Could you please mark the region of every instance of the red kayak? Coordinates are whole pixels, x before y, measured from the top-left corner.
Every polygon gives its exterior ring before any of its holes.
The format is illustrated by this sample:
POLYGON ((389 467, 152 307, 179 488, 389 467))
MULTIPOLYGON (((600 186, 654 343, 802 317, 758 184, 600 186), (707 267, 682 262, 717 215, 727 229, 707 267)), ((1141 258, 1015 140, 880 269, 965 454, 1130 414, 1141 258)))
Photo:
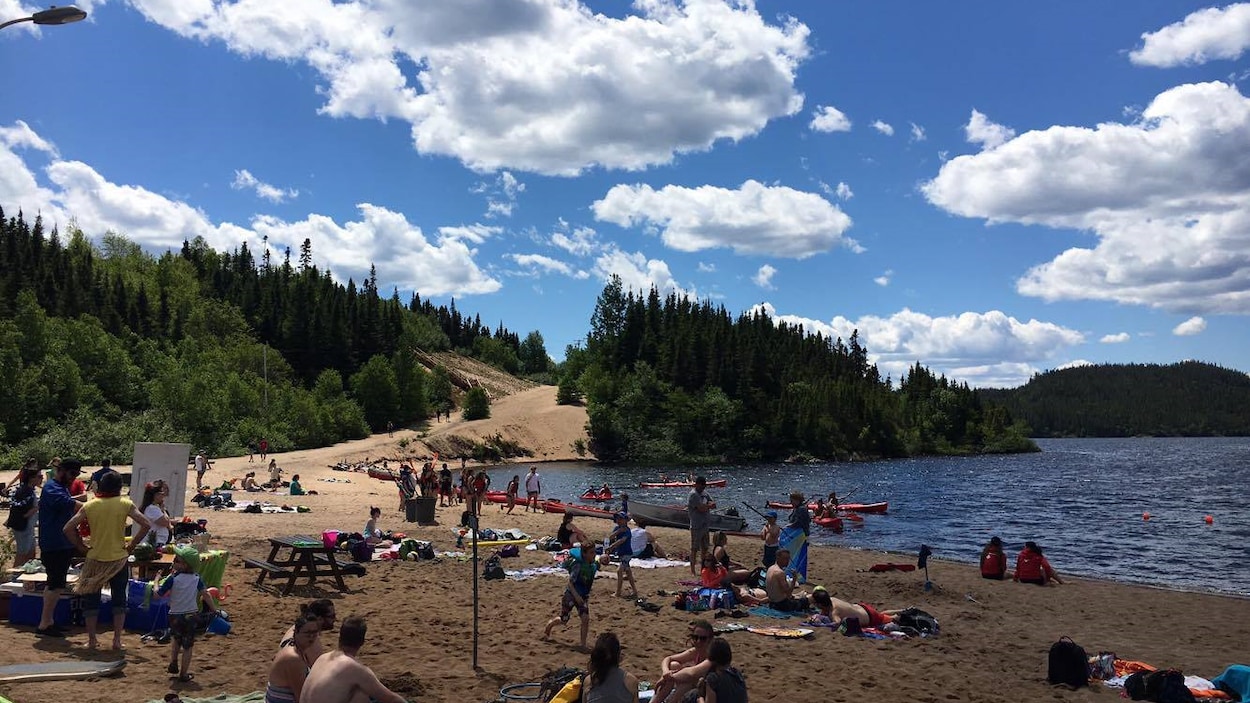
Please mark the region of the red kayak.
MULTIPOLYGON (((695 485, 693 482, 683 481, 672 481, 668 482, 642 482, 638 485, 643 488, 689 488, 695 485)), ((706 481, 706 487, 726 487, 727 483, 727 479, 715 479, 706 481)))
MULTIPOLYGON (((845 512, 865 513, 872 514, 882 514, 888 512, 888 502, 880 502, 867 504, 857 503, 842 503, 838 505, 838 510, 845 512)), ((790 503, 778 501, 769 501, 766 506, 773 509, 781 509, 788 510, 793 508, 790 503)), ((809 503, 807 507, 813 511, 818 510, 820 506, 816 503, 809 503)))
POLYGON ((588 491, 579 496, 583 500, 598 502, 611 502, 614 498, 611 491, 596 492, 588 491))
POLYGON ((388 469, 384 469, 380 467, 369 466, 366 473, 372 478, 387 481, 398 481, 398 474, 388 469))
POLYGON ((546 513, 552 513, 561 514, 565 513, 566 508, 566 504, 555 500, 547 500, 540 503, 546 513))
POLYGON ((836 517, 826 517, 822 518, 816 518, 813 522, 817 525, 834 531, 841 532, 843 529, 843 522, 842 518, 836 517))

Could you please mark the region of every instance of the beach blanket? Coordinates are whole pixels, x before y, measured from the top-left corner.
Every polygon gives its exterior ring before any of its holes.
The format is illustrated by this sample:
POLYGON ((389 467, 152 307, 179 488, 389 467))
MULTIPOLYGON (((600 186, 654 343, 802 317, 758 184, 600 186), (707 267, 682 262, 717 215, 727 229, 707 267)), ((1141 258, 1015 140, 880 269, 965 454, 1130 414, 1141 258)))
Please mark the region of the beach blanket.
POLYGON ((1238 693, 1240 697, 1234 699, 1243 703, 1250 702, 1250 667, 1243 665, 1231 665, 1223 673, 1214 679, 1213 683, 1232 690, 1238 693))
POLYGON ((782 530, 779 539, 780 548, 789 550, 791 557, 791 561, 788 570, 799 573, 799 583, 806 583, 807 579, 808 545, 807 537, 801 529, 796 527, 787 527, 782 530))
POLYGON ((803 638, 813 634, 813 630, 806 628, 793 628, 769 626, 756 626, 752 625, 747 627, 747 631, 757 634, 776 638, 791 639, 803 638))
MULTIPOLYGON (((1116 658, 1113 663, 1113 670, 1117 676, 1103 681, 1104 685, 1114 688, 1123 688, 1125 682, 1131 674, 1138 672, 1153 672, 1158 668, 1143 662, 1116 658)), ((1212 682, 1196 676, 1185 676, 1185 685, 1196 698, 1206 700, 1238 700, 1228 694, 1215 688, 1212 682)), ((1242 701, 1250 701, 1250 696, 1246 696, 1242 701)))
POLYGON ((761 605, 749 609, 748 612, 752 615, 768 618, 777 619, 786 619, 797 613, 793 613, 777 610, 768 606, 761 605))
MULTIPOLYGON (((256 691, 251 693, 238 695, 222 694, 209 698, 192 698, 180 697, 181 703, 263 703, 264 699, 264 692, 260 691, 256 691)), ((148 703, 165 703, 164 699, 154 699, 148 703)))

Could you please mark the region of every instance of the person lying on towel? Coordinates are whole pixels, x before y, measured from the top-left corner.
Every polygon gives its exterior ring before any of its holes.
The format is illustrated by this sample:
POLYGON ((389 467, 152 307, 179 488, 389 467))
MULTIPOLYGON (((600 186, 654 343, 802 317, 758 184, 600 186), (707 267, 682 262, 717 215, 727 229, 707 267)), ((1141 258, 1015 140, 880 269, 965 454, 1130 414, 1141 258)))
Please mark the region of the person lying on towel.
POLYGON ((853 617, 858 619, 861 627, 882 629, 885 625, 895 622, 898 610, 879 611, 870 604, 863 602, 855 604, 833 597, 822 587, 818 586, 813 590, 812 601, 819 611, 818 615, 813 618, 826 618, 832 626, 837 627, 846 619, 853 617))
POLYGON ((790 612, 807 610, 810 606, 806 593, 796 590, 799 576, 797 572, 787 573, 787 568, 790 564, 791 556, 789 549, 780 549, 776 555, 776 561, 768 570, 766 576, 765 589, 767 593, 770 607, 783 612, 790 612))

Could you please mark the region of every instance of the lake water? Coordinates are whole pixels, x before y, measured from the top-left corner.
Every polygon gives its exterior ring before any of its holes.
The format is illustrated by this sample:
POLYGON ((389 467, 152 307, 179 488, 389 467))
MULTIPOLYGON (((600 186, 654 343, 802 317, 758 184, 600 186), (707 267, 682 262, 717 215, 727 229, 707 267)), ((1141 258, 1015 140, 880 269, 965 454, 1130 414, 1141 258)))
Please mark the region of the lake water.
MULTIPOLYGON (((781 500, 794 487, 813 497, 834 490, 858 502, 890 501, 888 515, 868 515, 839 534, 816 528, 811 536, 814 543, 915 554, 922 542, 932 546, 937 557, 975 563, 982 545, 995 533, 1003 539, 1012 558, 1026 540, 1037 540, 1059 572, 1156 585, 1250 595, 1250 513, 1245 504, 1250 494, 1250 438, 1039 439, 1041 454, 954 458, 929 458, 849 464, 726 466, 699 469, 710 478, 728 478, 728 488, 708 490, 722 508, 735 505, 755 530, 763 521, 742 503, 764 510, 765 500, 781 500)), ((645 502, 681 503, 685 491, 636 489, 638 481, 655 480, 661 469, 652 468, 541 464, 544 495, 570 501, 590 485, 606 483, 645 502)), ((494 469, 492 487, 503 488, 511 476, 494 469)))

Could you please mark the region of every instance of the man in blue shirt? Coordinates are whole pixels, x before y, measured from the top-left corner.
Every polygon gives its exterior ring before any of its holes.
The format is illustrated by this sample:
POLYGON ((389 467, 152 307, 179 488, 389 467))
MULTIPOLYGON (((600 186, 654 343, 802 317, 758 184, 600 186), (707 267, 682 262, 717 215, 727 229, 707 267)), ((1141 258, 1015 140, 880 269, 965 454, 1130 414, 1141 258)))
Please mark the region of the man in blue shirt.
POLYGON ((111 460, 106 458, 101 461, 101 468, 91 474, 88 484, 88 488, 90 491, 94 491, 98 490, 98 485, 101 478, 111 470, 111 460))
POLYGON ((70 494, 70 486, 82 472, 81 462, 75 459, 64 459, 56 470, 51 481, 46 482, 40 497, 38 516, 40 557, 47 573, 47 579, 43 599, 41 620, 36 630, 36 635, 52 637, 64 637, 65 633, 53 623, 54 614, 61 592, 65 587, 71 559, 75 554, 75 547, 63 532, 65 526, 81 506, 70 494))

